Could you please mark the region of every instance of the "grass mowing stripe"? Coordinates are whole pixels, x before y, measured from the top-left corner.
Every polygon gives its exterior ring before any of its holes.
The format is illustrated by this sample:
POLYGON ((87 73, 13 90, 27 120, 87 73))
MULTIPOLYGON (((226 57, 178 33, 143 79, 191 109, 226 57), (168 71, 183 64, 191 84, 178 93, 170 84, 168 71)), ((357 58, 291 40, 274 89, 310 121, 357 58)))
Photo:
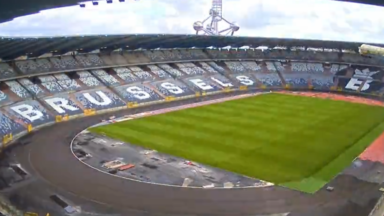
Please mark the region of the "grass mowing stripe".
MULTIPOLYGON (((336 159, 350 149, 354 149, 356 140, 372 127, 384 120, 384 109, 376 107, 345 102, 276 94, 269 94, 255 97, 242 99, 168 113, 100 127, 90 130, 102 133, 111 134, 111 137, 187 159, 280 184, 286 183, 289 187, 308 192, 312 192, 318 189, 326 180, 328 176, 337 174, 339 166, 336 162, 324 171, 320 172, 331 161, 336 159)), ((351 160, 352 153, 344 157, 351 160)))

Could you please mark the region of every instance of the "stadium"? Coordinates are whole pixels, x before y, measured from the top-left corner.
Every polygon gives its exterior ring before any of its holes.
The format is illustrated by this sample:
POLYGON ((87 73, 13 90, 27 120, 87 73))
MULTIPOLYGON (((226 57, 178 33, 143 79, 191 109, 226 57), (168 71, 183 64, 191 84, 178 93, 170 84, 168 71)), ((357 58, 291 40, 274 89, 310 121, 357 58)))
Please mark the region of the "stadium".
MULTIPOLYGON (((214 27, 205 30, 202 22, 196 22, 192 27, 197 31, 204 31, 207 35, 108 35, 22 38, 18 37, 1 37, 0 42, 0 133, 1 140, 0 181, 0 215, 51 215, 196 216, 231 215, 258 216, 342 216, 383 215, 384 143, 384 74, 381 45, 349 42, 228 36, 215 35, 214 27)), ((240 29, 237 24, 229 23, 229 36, 240 29)), ((1 16, 3 22, 13 17, 1 16)))

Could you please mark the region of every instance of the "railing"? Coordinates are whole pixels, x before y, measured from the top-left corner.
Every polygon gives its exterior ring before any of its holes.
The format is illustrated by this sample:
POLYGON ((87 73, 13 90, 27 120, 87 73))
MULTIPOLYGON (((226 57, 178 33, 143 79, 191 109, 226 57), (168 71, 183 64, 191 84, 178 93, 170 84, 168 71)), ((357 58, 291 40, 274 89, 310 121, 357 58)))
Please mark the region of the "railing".
POLYGON ((372 210, 370 214, 368 215, 371 216, 383 216, 384 214, 384 193, 377 202, 375 206, 372 210))

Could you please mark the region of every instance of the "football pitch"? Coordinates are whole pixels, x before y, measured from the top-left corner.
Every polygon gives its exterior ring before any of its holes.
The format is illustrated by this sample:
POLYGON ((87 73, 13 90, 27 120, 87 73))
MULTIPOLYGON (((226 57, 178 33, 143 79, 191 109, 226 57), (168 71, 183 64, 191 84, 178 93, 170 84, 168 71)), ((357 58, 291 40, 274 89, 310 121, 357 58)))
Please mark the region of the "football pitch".
POLYGON ((340 101, 279 94, 264 94, 258 96, 230 101, 126 121, 89 129, 91 131, 133 144, 208 165, 266 181, 279 185, 309 193, 313 193, 320 189, 346 167, 368 146, 384 131, 384 108, 340 101))

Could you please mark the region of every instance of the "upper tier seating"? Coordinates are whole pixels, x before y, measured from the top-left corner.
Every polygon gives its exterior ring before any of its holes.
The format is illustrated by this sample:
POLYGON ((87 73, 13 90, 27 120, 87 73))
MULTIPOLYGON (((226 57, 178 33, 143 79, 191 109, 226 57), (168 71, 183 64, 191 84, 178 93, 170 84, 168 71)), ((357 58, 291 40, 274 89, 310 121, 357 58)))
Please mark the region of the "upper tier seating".
POLYGON ((17 75, 13 69, 6 63, 0 63, 0 79, 10 78, 15 76, 17 75))
POLYGON ((23 74, 34 73, 38 72, 38 65, 34 62, 36 61, 30 60, 25 60, 23 61, 16 61, 15 64, 16 66, 23 74))
POLYGON ((58 71, 64 70, 68 70, 78 68, 80 67, 78 63, 76 61, 72 56, 63 56, 60 58, 50 58, 50 62, 51 62, 54 69, 58 71))
POLYGON ((147 57, 153 62, 163 62, 167 59, 166 58, 162 52, 160 51, 146 51, 144 52, 147 57))
POLYGON ((174 50, 170 51, 167 50, 163 51, 163 52, 166 60, 167 59, 169 61, 179 61, 183 59, 183 58, 179 51, 178 50, 174 50))
POLYGON ((77 55, 75 56, 76 60, 80 63, 81 66, 86 67, 95 67, 104 65, 104 62, 102 60, 98 55, 94 54, 90 54, 88 55, 77 55))

